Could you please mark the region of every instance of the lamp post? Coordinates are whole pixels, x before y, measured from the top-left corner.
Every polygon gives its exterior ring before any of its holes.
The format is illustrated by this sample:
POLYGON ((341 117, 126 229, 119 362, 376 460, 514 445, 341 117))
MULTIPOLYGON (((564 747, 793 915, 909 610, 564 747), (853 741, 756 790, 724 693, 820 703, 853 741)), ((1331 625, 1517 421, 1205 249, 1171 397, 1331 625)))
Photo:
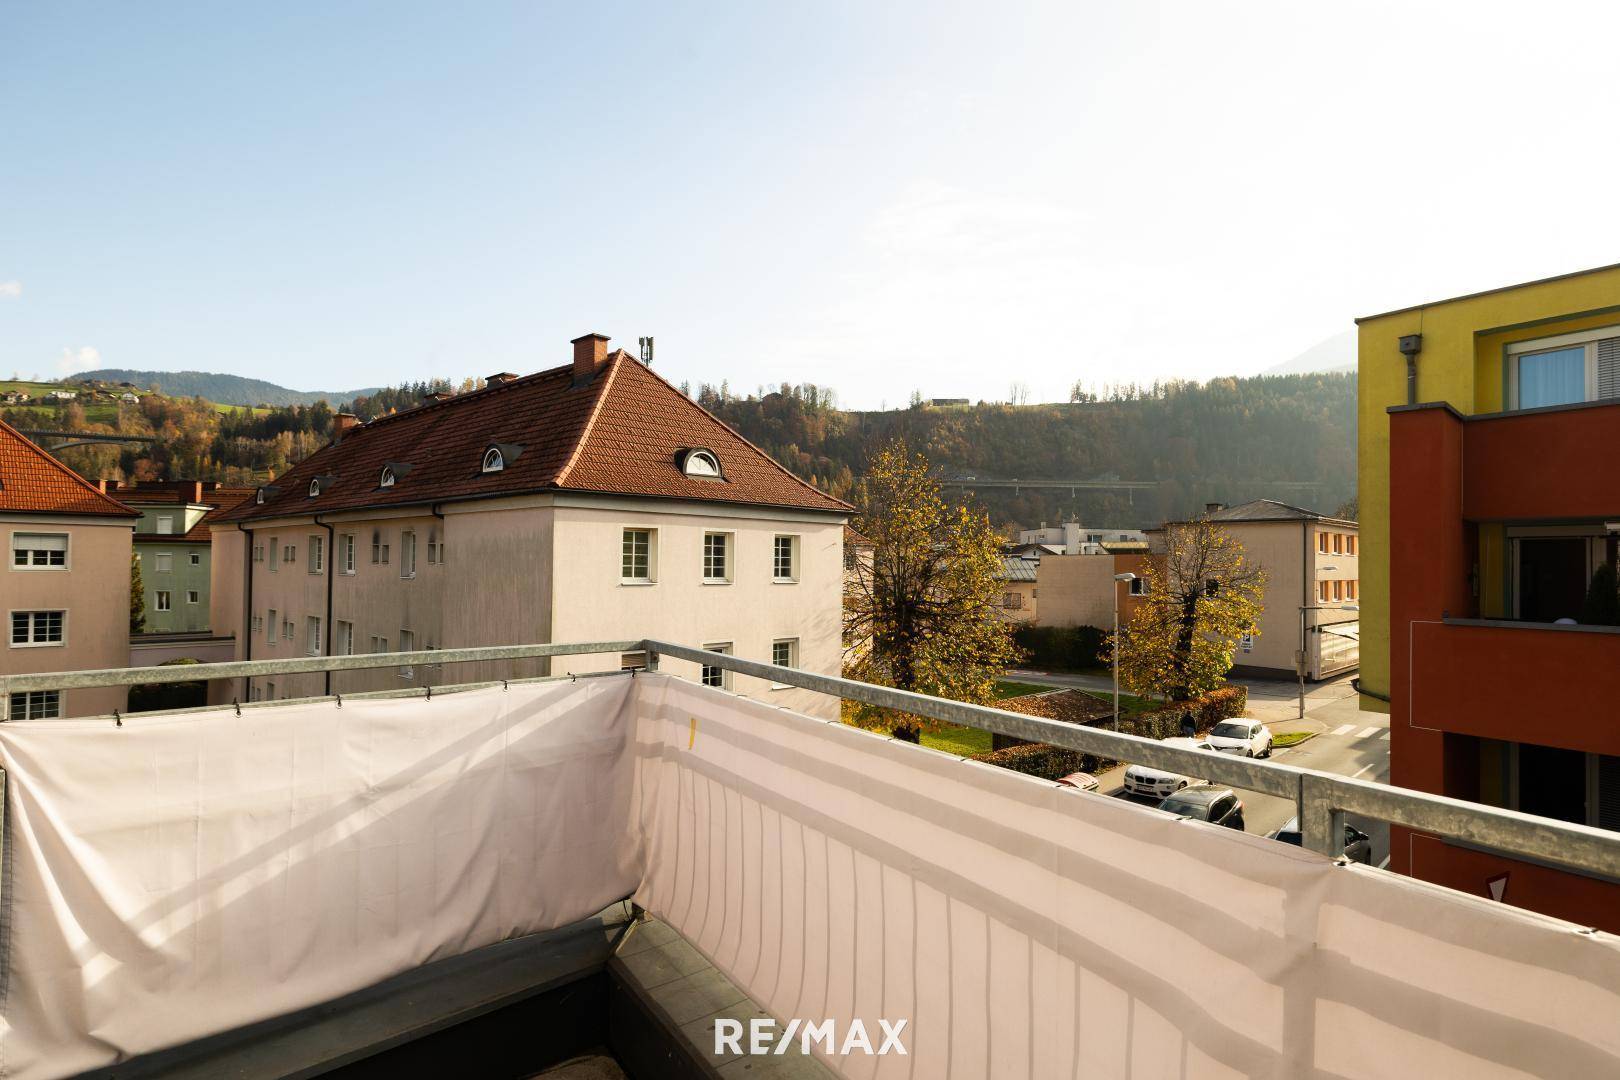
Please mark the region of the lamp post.
MULTIPOLYGON (((1120 709, 1119 690, 1119 656, 1120 652, 1119 635, 1119 589, 1117 584, 1114 591, 1113 620, 1113 718, 1115 732, 1119 730, 1120 709)), ((1129 572, 1114 575, 1113 580, 1117 583, 1127 583, 1134 582, 1137 576, 1129 572)))
MULTIPOLYGON (((1305 676, 1307 665, 1307 638, 1306 615, 1307 611, 1317 609, 1318 605, 1300 605, 1300 626, 1299 649, 1297 656, 1298 694, 1298 719, 1304 719, 1306 706, 1305 676)), ((1336 571, 1338 567, 1330 565, 1317 567, 1313 575, 1312 590, 1314 597, 1316 580, 1323 573, 1336 571)))

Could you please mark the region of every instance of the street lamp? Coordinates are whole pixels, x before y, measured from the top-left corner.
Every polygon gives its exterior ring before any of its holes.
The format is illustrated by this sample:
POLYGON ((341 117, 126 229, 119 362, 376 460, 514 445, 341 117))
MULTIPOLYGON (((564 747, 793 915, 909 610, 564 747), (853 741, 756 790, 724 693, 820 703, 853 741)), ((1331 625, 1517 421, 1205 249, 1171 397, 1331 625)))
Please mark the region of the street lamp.
MULTIPOLYGON (((1115 732, 1119 730, 1120 709, 1119 694, 1119 657, 1120 653, 1119 634, 1119 591, 1117 584, 1114 593, 1113 620, 1113 716, 1115 732)), ((1133 583, 1137 578, 1136 574, 1128 572, 1114 575, 1113 580, 1117 583, 1133 583)))
MULTIPOLYGON (((1306 615, 1307 611, 1317 609, 1318 605, 1300 605, 1300 633, 1296 667, 1298 678, 1298 718, 1302 720, 1305 716, 1306 702, 1305 676, 1307 665, 1307 640, 1306 615)), ((1313 575, 1312 588, 1314 598, 1316 578, 1325 573, 1337 571, 1337 566, 1330 565, 1317 567, 1313 575)))

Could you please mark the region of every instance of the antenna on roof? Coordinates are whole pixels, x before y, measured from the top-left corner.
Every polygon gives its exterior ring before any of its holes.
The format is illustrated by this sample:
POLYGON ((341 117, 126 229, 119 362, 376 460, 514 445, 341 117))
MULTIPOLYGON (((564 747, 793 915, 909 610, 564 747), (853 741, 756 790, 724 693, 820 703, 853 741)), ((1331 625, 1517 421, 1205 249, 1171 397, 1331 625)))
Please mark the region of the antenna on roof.
POLYGON ((638 339, 640 347, 641 362, 648 367, 652 366, 654 353, 654 338, 651 336, 643 336, 638 339))

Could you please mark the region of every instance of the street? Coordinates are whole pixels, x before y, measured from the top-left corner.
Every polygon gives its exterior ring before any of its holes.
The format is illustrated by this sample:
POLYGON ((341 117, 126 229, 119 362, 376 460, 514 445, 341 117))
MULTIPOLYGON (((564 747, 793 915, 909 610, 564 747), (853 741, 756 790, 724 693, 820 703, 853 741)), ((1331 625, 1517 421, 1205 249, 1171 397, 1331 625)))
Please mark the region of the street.
MULTIPOLYGON (((1389 779, 1389 715, 1359 710, 1359 699, 1347 676, 1316 684, 1307 684, 1305 720, 1298 719, 1298 684, 1280 680, 1234 679, 1232 683, 1246 687, 1249 697, 1247 715, 1265 722, 1275 736, 1291 732, 1311 732, 1313 737, 1293 747, 1276 749, 1272 761, 1384 783, 1389 779)), ((1292 801, 1240 789, 1247 832, 1266 836, 1295 816, 1296 808, 1292 801)), ((1092 675, 1017 670, 1008 672, 1009 678, 1058 687, 1105 691, 1113 689, 1110 679, 1092 675)), ((1349 815, 1347 821, 1372 839, 1372 865, 1381 865, 1388 859, 1388 824, 1349 815)), ((1149 801, 1126 796, 1121 788, 1124 766, 1098 776, 1101 793, 1150 805, 1149 801)))

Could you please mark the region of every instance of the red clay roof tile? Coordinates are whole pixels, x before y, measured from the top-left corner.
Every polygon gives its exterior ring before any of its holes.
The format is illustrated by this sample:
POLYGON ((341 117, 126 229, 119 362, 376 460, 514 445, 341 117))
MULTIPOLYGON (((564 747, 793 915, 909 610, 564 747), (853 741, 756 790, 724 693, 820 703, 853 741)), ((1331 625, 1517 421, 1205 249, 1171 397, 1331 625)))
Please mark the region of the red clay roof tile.
POLYGON ((105 495, 66 466, 5 423, 0 420, 0 512, 48 513, 116 517, 138 517, 138 512, 105 495))

